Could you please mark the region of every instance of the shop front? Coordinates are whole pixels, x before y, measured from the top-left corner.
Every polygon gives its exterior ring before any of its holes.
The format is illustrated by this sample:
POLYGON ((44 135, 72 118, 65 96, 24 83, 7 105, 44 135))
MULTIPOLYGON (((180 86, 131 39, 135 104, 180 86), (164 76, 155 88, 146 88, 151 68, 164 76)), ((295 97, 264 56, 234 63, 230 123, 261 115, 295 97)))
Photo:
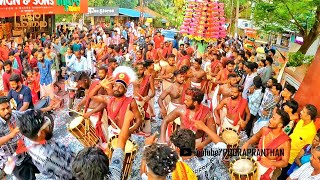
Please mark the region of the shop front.
POLYGON ((88 0, 16 0, 14 1, 0 1, 0 39, 4 38, 19 37, 23 37, 25 36, 35 38, 39 34, 44 32, 48 34, 54 33, 55 18, 55 14, 61 14, 88 13, 88 0))

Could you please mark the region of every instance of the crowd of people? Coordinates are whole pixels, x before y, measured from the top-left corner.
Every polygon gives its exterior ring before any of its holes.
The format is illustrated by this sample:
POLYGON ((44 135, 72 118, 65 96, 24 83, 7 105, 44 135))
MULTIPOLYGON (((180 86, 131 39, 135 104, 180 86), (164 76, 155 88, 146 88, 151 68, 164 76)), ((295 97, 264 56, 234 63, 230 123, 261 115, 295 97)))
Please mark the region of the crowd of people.
POLYGON ((230 148, 228 142, 220 135, 228 128, 237 133, 244 132, 249 139, 239 148, 243 150, 250 148, 283 150, 283 156, 254 156, 258 169, 256 179, 320 179, 320 135, 315 122, 318 111, 314 105, 308 104, 298 113, 299 104, 294 98, 296 88, 287 83, 283 86, 276 80, 274 71, 276 50, 265 46, 263 58, 257 55, 256 49, 244 49, 243 39, 227 37, 208 44, 204 53, 199 52, 196 43, 177 34, 173 41, 166 41, 161 32, 149 27, 145 28, 128 21, 125 25, 105 26, 95 26, 83 31, 78 26, 72 31, 67 27, 58 26, 56 34, 50 35, 43 33, 35 39, 28 39, 21 44, 2 39, 0 49, 0 88, 1 92, 0 103, 0 166, 2 170, 18 179, 36 179, 36 174, 40 174, 48 179, 120 179, 126 174, 132 179, 214 179, 229 180, 234 175, 228 172, 228 162, 223 154, 198 157, 197 151, 224 149, 230 148), (96 146, 83 148, 80 152, 76 153, 69 147, 58 142, 52 138, 54 132, 52 122, 44 117, 44 112, 64 106, 63 97, 56 96, 54 87, 60 91, 65 90, 58 82, 68 80, 68 72, 75 72, 74 80, 77 84, 77 88, 85 91, 85 95, 75 107, 76 112, 83 112, 83 119, 89 119, 99 140, 96 146), (143 137, 145 143, 137 148, 143 152, 139 177, 133 177, 123 168, 129 164, 126 158, 128 140, 135 141, 133 135, 143 137), (43 97, 48 97, 52 100, 50 106, 40 109, 34 109, 34 105, 43 97), (113 147, 112 155, 107 156, 105 144, 109 142, 115 135, 118 140, 113 147), (151 131, 156 121, 161 121, 161 125, 155 133, 151 131), (277 169, 281 172, 279 177, 275 177, 277 169), (156 93, 161 94, 156 100, 156 93), (157 103, 159 107, 159 114, 156 107, 157 103))

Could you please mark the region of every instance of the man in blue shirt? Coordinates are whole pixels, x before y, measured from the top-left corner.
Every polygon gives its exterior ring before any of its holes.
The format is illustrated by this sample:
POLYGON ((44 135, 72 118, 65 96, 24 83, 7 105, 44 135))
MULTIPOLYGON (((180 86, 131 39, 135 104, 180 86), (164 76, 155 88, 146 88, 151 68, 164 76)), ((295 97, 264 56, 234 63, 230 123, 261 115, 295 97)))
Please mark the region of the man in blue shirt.
POLYGON ((22 84, 20 77, 18 74, 12 74, 9 80, 10 86, 11 88, 8 94, 8 99, 14 99, 17 105, 17 110, 22 112, 28 109, 32 109, 33 107, 31 91, 29 87, 22 84))
POLYGON ((37 64, 40 74, 40 89, 41 97, 48 95, 52 100, 54 97, 54 91, 52 81, 53 83, 51 71, 51 67, 53 62, 53 60, 44 59, 44 54, 43 52, 39 52, 38 55, 38 64, 37 64))

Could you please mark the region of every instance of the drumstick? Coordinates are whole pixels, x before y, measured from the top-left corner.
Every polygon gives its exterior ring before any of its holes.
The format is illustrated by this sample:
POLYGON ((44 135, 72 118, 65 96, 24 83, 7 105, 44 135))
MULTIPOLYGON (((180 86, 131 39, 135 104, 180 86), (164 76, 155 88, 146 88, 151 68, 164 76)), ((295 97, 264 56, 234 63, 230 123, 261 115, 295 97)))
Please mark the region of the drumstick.
POLYGON ((78 112, 72 109, 68 109, 68 111, 73 112, 82 116, 83 116, 83 113, 78 112))

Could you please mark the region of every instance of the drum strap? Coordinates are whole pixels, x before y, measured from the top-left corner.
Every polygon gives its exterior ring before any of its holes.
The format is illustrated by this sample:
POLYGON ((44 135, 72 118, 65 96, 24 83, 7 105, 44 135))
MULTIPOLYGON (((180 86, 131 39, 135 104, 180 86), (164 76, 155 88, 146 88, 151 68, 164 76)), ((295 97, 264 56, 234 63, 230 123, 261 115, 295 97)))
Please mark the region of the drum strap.
POLYGON ((143 96, 144 95, 147 88, 149 84, 150 75, 145 75, 140 85, 139 94, 143 96))

